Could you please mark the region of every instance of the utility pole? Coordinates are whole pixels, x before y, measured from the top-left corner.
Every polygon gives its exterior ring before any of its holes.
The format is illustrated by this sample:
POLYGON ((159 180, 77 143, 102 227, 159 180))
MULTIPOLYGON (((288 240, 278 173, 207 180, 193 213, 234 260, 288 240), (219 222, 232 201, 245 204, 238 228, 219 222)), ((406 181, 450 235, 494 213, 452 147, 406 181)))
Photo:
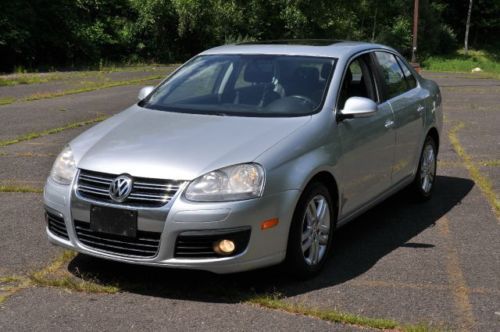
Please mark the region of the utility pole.
POLYGON ((465 34, 464 47, 464 54, 467 55, 468 53, 468 41, 470 25, 471 15, 473 0, 470 0, 469 5, 467 17, 465 34))
POLYGON ((412 52, 411 61, 414 66, 417 65, 418 68, 418 66, 416 57, 417 47, 417 38, 418 30, 419 10, 419 0, 415 0, 414 3, 414 7, 413 28, 413 35, 412 52))

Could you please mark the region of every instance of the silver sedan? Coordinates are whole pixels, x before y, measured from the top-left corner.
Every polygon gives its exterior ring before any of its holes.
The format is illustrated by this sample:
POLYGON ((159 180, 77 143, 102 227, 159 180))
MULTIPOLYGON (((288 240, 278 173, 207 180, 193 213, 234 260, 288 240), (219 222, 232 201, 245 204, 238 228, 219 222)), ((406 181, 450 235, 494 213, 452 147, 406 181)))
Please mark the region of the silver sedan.
POLYGON ((210 49, 192 58, 156 87, 142 88, 137 104, 88 130, 70 142, 56 159, 44 191, 48 238, 53 243, 85 254, 122 262, 178 268, 201 269, 221 273, 241 271, 282 263, 298 277, 308 277, 320 272, 331 251, 333 231, 408 185, 420 199, 428 199, 433 191, 442 120, 440 90, 434 82, 424 79, 393 49, 371 43, 302 41, 230 45, 210 49))

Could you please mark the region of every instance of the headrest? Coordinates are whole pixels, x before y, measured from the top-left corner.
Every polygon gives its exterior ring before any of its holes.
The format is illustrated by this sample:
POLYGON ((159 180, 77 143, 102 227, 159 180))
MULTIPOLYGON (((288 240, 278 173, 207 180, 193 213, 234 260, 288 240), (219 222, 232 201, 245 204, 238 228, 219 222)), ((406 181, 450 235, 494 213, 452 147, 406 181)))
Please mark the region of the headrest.
POLYGON ((351 68, 347 68, 346 73, 345 71, 344 82, 342 84, 342 88, 345 89, 349 88, 349 86, 351 86, 352 79, 352 75, 351 68))
POLYGON ((347 68, 344 81, 346 84, 350 84, 352 82, 353 76, 350 68, 347 68))
POLYGON ((322 65, 321 74, 321 78, 327 80, 333 67, 331 63, 326 63, 322 65))
POLYGON ((268 61, 262 61, 257 60, 250 62, 247 66, 245 70, 244 77, 245 82, 257 83, 271 83, 274 75, 273 68, 273 64, 268 61))

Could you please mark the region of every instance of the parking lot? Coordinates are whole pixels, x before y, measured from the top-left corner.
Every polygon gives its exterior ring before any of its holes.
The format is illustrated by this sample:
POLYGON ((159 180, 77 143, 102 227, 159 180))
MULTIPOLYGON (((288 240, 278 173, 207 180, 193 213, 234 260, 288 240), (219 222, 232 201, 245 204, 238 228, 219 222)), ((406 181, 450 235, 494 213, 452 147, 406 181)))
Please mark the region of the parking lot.
POLYGON ((442 88, 445 122, 439 155, 437 186, 431 201, 417 204, 406 193, 391 198, 338 231, 334 240, 333 254, 322 274, 310 281, 296 282, 275 268, 230 275, 217 275, 203 272, 150 268, 116 263, 70 253, 50 245, 46 239, 41 190, 55 157, 66 143, 93 124, 122 110, 134 102, 141 86, 157 83, 153 75, 166 74, 171 68, 164 67, 146 72, 133 71, 108 74, 109 80, 123 83, 80 93, 65 94, 59 92, 80 87, 81 78, 27 85, 0 87, 0 97, 16 98, 14 102, 0 107, 0 330, 142 330, 227 330, 302 331, 431 328, 452 330, 500 331, 500 81, 470 74, 424 73, 426 77, 436 80, 442 88), (29 98, 35 94, 43 98, 29 98))

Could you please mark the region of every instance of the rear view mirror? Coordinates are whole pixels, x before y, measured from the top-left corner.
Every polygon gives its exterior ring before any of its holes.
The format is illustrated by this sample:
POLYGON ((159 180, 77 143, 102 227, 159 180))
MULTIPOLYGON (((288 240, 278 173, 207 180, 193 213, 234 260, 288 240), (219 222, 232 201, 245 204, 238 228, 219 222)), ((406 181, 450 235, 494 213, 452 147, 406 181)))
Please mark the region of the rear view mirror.
POLYGON ((138 100, 142 100, 148 96, 154 89, 156 87, 152 86, 146 86, 141 89, 138 95, 138 100))
POLYGON ((345 103, 344 109, 339 112, 337 118, 341 120, 349 118, 368 117, 374 114, 377 110, 377 104, 372 100, 368 98, 360 97, 349 97, 345 103))

